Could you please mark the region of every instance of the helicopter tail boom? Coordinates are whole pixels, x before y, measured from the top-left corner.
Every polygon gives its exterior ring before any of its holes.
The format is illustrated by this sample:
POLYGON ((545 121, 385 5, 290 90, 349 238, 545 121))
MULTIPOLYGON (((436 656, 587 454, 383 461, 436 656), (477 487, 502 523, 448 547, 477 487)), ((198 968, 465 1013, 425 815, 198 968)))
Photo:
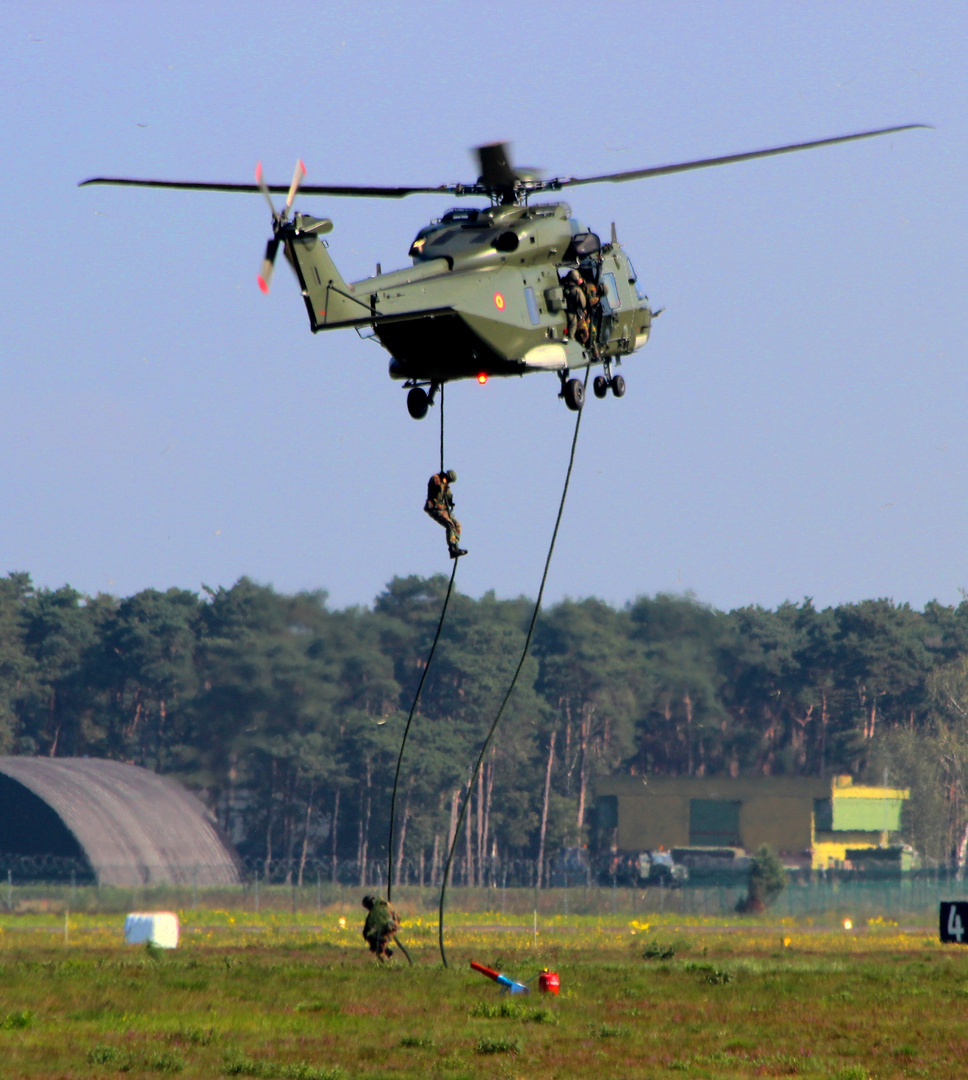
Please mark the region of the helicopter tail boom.
POLYGON ((337 326, 356 325, 371 322, 373 315, 369 301, 353 296, 353 286, 346 283, 336 266, 320 233, 331 231, 332 222, 327 219, 317 219, 297 213, 294 222, 281 230, 287 256, 299 279, 313 332, 337 326))

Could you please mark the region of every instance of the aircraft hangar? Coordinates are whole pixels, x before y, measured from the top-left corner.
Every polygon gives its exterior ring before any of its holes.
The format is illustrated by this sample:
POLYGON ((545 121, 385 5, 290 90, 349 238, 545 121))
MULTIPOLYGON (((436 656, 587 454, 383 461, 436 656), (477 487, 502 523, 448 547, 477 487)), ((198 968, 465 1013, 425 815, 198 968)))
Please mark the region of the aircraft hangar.
POLYGON ((241 881, 239 858, 203 803, 174 780, 137 766, 104 759, 0 756, 0 856, 48 856, 75 860, 87 866, 97 884, 129 887, 178 884, 235 885, 241 881))

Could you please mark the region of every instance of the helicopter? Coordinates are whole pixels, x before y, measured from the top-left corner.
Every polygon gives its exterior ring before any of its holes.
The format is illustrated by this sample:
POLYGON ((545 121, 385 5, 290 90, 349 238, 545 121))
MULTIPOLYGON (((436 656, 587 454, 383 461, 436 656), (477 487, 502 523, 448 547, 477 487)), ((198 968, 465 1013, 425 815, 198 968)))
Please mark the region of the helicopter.
POLYGON ((596 183, 630 181, 762 158, 927 127, 923 124, 908 124, 705 159, 589 177, 558 176, 546 179, 534 170, 512 167, 507 143, 493 143, 476 148, 480 171, 477 181, 426 187, 304 186, 305 166, 298 160, 289 188, 267 184, 259 163, 253 184, 96 177, 80 183, 228 192, 261 192, 270 204, 272 229, 258 277, 259 287, 267 294, 280 245, 298 280, 312 332, 346 328, 366 330, 390 353, 389 374, 407 389, 407 409, 414 419, 424 418, 443 384, 460 379, 516 376, 539 371, 557 373, 560 383, 559 396, 573 412, 584 407, 584 383, 571 373, 594 365, 603 367, 591 384, 596 398, 625 395, 625 379, 613 369, 649 340, 653 319, 661 312, 653 310, 613 224, 607 243, 574 216, 566 202, 532 203, 539 193, 596 183), (411 266, 394 271, 353 282, 344 281, 323 238, 332 231, 334 222, 292 209, 298 192, 304 195, 400 198, 414 193, 487 198, 488 206, 451 208, 419 231, 410 248, 411 266), (588 317, 584 334, 575 330, 575 287, 585 291, 588 317), (271 195, 287 193, 283 209, 277 209, 271 195))

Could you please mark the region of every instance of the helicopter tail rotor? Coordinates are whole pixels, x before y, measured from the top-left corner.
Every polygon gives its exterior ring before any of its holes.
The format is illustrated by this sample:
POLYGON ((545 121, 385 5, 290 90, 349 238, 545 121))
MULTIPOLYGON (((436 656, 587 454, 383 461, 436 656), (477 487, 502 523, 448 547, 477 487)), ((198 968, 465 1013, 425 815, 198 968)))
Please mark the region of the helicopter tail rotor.
POLYGON ((269 293, 276 254, 280 245, 279 239, 274 237, 267 242, 265 254, 257 279, 260 290, 265 294, 269 293))
POLYGON ((300 158, 296 164, 293 176, 288 193, 283 215, 284 219, 287 220, 296 194, 302 181, 307 173, 303 162, 300 158))
POLYGON ((298 159, 288 192, 286 202, 282 212, 277 211, 273 203, 270 190, 264 178, 261 162, 257 163, 255 175, 257 185, 269 204, 273 220, 273 236, 267 243, 265 253, 257 280, 260 290, 265 294, 269 294, 275 259, 281 242, 279 236, 280 231, 289 222, 289 215, 297 192, 306 172, 303 161, 298 159))
POLYGON ((271 193, 264 177, 261 161, 256 164, 255 177, 259 189, 267 200, 274 221, 278 221, 279 216, 272 201, 271 193))

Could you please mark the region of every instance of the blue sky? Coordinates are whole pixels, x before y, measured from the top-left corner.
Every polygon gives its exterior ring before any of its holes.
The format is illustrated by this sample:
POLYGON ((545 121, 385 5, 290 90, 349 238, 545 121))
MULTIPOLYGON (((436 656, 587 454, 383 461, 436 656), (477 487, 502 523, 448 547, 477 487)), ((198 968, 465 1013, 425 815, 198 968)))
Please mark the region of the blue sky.
MULTIPOLYGON (((432 184, 476 178, 469 147, 507 138, 518 162, 573 176, 623 170, 920 120, 936 128, 721 169, 563 193, 576 215, 604 234, 613 220, 655 306, 665 308, 648 345, 625 363, 626 398, 589 401, 547 599, 596 595, 618 605, 641 594, 688 591, 721 609, 812 596, 819 606, 872 597, 956 603, 968 581, 967 301, 968 6, 950 3, 574 3, 540 4, 23 4, 0 11, 3 251, 0 570, 29 570, 37 584, 128 595, 145 587, 230 585, 243 573, 283 590, 325 588, 334 607, 370 603, 392 576, 450 571, 442 531, 421 513, 426 479, 437 463, 438 420, 411 421, 382 349, 348 331, 311 336, 294 278, 281 261, 268 299, 254 284, 270 222, 261 197, 76 187, 92 174, 249 182, 258 159, 273 182, 286 183, 301 156, 311 183, 432 184)), ((458 469, 457 508, 469 552, 458 585, 469 594, 535 595, 560 493, 574 421, 549 374, 453 385, 447 391, 448 464, 458 469)), ((296 204, 335 221, 330 250, 348 279, 405 265, 412 236, 451 201, 418 195, 401 201, 302 198, 296 204)))

